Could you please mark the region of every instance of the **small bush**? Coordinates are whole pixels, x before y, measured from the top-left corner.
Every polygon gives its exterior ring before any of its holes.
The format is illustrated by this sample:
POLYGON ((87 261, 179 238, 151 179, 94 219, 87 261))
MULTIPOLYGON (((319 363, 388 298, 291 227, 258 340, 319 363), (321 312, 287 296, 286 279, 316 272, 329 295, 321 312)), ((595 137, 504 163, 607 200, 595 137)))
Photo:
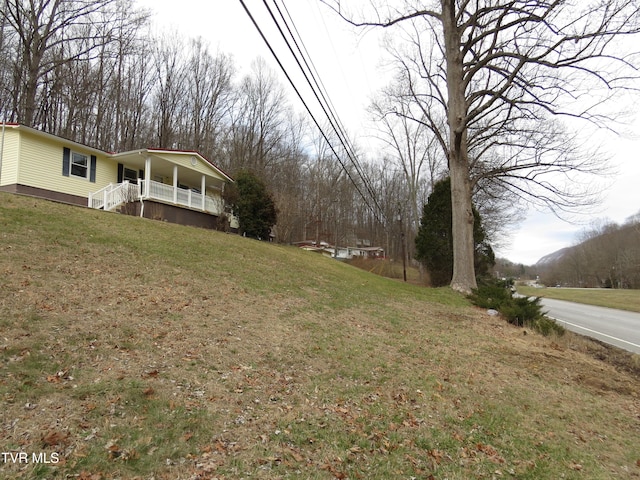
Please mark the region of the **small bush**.
POLYGON ((564 335, 565 331, 566 331, 564 327, 560 325, 552 319, 544 316, 538 319, 533 322, 532 327, 533 328, 544 336, 549 336, 553 334, 560 336, 564 335))
POLYGON ((480 285, 476 291, 475 289, 469 299, 476 305, 483 308, 499 310, 503 305, 508 303, 513 299, 510 289, 510 283, 494 280, 490 282, 486 282, 480 285))
POLYGON ((521 297, 515 298, 511 297, 509 301, 502 304, 498 309, 498 310, 506 319, 509 323, 519 326, 523 326, 528 325, 537 320, 543 316, 542 308, 540 304, 540 298, 538 297, 531 299, 527 297, 521 297))
POLYGON ((478 287, 469 297, 472 302, 479 307, 496 310, 511 324, 522 327, 527 326, 546 336, 555 333, 559 335, 564 334, 564 328, 551 319, 544 316, 539 297, 532 298, 528 297, 513 297, 512 290, 512 282, 507 281, 489 280, 478 287))

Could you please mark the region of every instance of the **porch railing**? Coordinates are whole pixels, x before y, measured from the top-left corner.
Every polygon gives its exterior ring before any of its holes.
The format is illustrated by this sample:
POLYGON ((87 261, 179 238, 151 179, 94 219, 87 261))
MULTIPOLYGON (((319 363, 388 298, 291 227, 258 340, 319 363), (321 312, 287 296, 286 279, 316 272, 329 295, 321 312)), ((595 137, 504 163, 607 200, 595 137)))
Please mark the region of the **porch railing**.
POLYGON ((110 184, 96 192, 89 194, 88 206, 97 209, 112 210, 124 203, 141 200, 153 200, 199 210, 216 215, 224 214, 224 202, 222 198, 208 196, 198 192, 173 186, 150 180, 140 180, 138 185, 127 181, 119 184, 110 184))
POLYGON ((124 203, 138 200, 140 197, 140 186, 126 181, 119 184, 110 184, 96 192, 89 194, 88 205, 90 208, 101 209, 109 211, 124 203))
POLYGON ((208 196, 190 189, 176 187, 151 180, 141 180, 141 193, 144 199, 155 200, 167 203, 174 204, 194 209, 202 210, 215 215, 221 215, 224 211, 224 203, 221 197, 216 198, 208 196))

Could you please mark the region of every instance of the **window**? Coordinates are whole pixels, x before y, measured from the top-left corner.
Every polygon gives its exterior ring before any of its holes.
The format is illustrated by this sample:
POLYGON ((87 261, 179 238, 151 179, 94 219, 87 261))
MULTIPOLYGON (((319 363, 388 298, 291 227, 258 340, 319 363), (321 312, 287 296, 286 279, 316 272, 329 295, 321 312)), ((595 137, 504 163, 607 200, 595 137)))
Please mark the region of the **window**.
POLYGON ((70 172, 72 176, 84 178, 88 178, 89 169, 88 156, 79 153, 73 152, 71 154, 71 165, 70 172))
POLYGON ((123 179, 127 180, 131 183, 138 183, 138 172, 139 171, 125 167, 124 166, 123 179))
POLYGON ((90 158, 86 155, 71 151, 68 147, 63 147, 63 152, 62 175, 66 177, 71 176, 90 180, 92 182, 96 182, 97 158, 95 155, 91 155, 90 158))

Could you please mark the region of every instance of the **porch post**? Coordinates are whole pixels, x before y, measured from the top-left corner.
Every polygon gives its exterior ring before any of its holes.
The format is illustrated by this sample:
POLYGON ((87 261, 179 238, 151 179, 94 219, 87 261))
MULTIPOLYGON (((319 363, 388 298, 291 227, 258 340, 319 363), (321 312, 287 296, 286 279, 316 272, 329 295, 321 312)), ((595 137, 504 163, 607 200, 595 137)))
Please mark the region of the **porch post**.
POLYGON ((205 199, 206 189, 206 182, 205 175, 202 175, 201 180, 201 193, 202 197, 201 206, 203 211, 206 211, 206 203, 205 199))
POLYGON ((177 201, 178 178, 178 166, 174 164, 173 169, 173 203, 175 204, 179 203, 177 201))
POLYGON ((145 198, 149 198, 150 192, 151 169, 151 160, 150 156, 147 156, 145 160, 145 183, 144 181, 145 190, 144 194, 145 198))

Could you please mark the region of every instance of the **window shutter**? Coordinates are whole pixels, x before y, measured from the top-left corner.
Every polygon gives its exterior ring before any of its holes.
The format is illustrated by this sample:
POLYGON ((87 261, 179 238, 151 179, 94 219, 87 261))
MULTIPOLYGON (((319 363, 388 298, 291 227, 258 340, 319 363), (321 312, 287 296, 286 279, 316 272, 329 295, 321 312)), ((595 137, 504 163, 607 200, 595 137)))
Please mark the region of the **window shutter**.
POLYGON ((124 165, 120 163, 118 163, 117 178, 117 183, 123 183, 124 177, 124 165))
POLYGON ((139 178, 142 180, 144 180, 144 170, 139 170, 139 178))
POLYGON ((97 158, 95 155, 91 155, 90 170, 90 181, 94 183, 95 183, 96 179, 96 170, 97 158))
POLYGON ((65 147, 63 149, 63 161, 62 172, 63 176, 69 176, 70 174, 70 149, 65 147))

